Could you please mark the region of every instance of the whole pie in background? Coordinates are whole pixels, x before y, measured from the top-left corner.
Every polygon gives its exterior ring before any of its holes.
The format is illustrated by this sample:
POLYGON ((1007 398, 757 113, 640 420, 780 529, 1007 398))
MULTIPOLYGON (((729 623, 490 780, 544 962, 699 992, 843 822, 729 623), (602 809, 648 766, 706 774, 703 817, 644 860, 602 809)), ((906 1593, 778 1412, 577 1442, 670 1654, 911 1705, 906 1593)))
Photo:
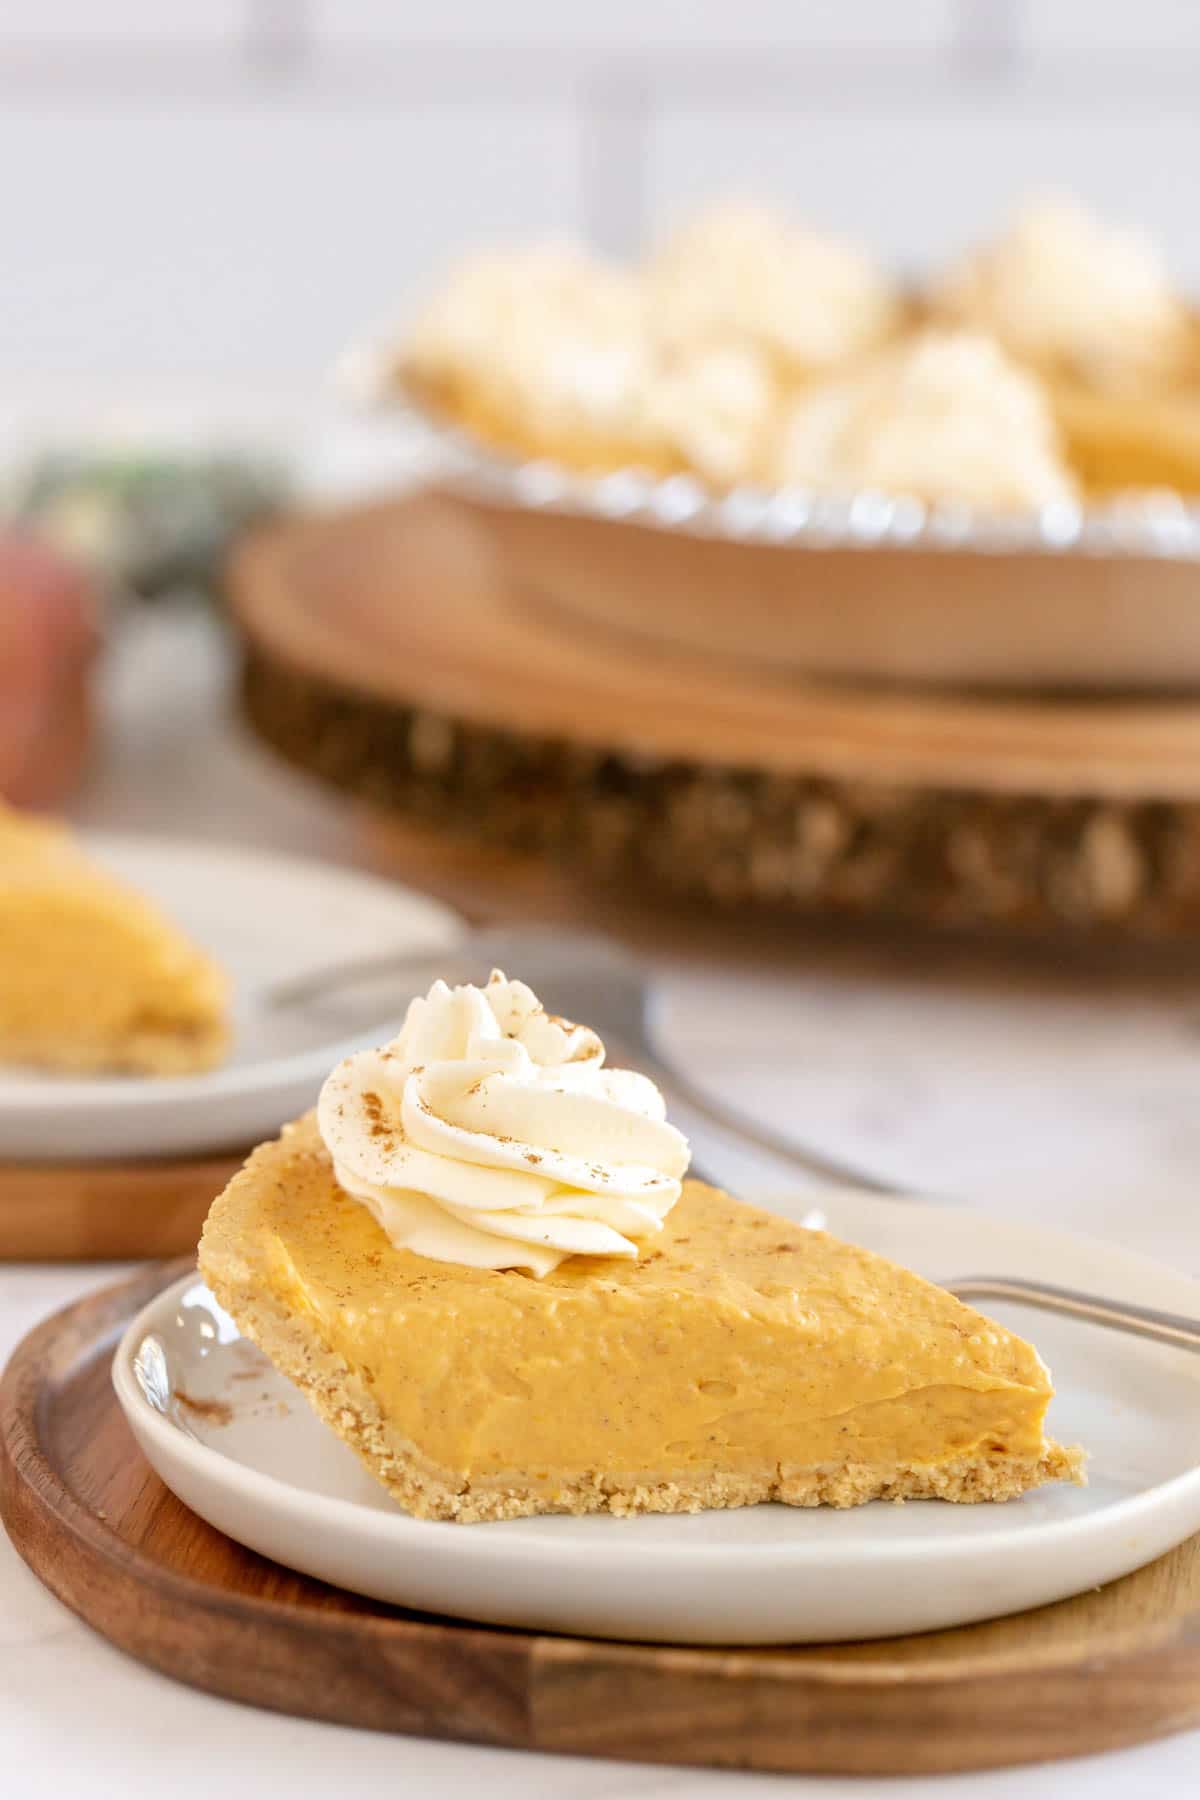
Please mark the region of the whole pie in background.
POLYGON ((1098 221, 1072 200, 1050 198, 1023 207, 1000 238, 911 286, 892 279, 866 250, 759 205, 725 202, 701 212, 638 264, 618 265, 566 244, 493 252, 463 261, 435 293, 390 359, 391 380, 419 404, 510 456, 551 460, 579 472, 690 473, 718 492, 746 483, 845 496, 876 491, 1003 512, 1148 488, 1200 493, 1200 324, 1156 248, 1139 234, 1098 221))

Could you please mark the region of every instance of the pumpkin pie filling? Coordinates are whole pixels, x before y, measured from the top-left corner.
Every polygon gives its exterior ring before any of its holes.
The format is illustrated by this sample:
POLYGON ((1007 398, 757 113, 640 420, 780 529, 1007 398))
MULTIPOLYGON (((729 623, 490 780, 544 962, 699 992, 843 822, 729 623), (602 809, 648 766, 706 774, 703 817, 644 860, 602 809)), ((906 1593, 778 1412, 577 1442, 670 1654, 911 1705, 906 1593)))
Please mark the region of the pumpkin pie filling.
POLYGON ((227 985, 223 972, 145 898, 97 866, 63 828, 0 807, 0 1061, 68 1071, 170 1075, 205 1070, 220 1061, 228 1044, 227 985))
MULTIPOLYGON (((658 1225, 623 1252, 566 1255, 537 1275, 522 1267, 474 1266, 419 1253, 394 1237, 429 1229, 421 1214, 394 1222, 384 1206, 347 1191, 314 1115, 260 1148, 213 1206, 200 1247, 200 1269, 217 1299, 410 1513, 465 1523, 545 1512, 690 1511, 768 1501, 845 1506, 876 1498, 1009 1499, 1046 1480, 1081 1479, 1082 1456, 1044 1437, 1052 1381, 1034 1348, 937 1287, 869 1252, 749 1206, 688 1179, 658 1225)), ((377 1072, 371 1075, 372 1131, 389 1130, 377 1072)), ((508 1194, 488 1192, 492 1212, 508 1194)))

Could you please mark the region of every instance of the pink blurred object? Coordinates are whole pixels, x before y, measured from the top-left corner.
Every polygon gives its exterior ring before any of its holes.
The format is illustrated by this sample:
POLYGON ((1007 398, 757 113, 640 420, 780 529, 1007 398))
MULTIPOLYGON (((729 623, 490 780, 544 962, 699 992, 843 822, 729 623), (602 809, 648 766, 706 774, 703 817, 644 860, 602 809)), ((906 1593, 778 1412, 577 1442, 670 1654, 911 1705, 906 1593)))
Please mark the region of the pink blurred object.
POLYGON ((50 806, 64 799, 79 780, 91 737, 90 670, 98 638, 97 592, 87 574, 59 552, 29 535, 0 536, 0 797, 27 806, 50 806))

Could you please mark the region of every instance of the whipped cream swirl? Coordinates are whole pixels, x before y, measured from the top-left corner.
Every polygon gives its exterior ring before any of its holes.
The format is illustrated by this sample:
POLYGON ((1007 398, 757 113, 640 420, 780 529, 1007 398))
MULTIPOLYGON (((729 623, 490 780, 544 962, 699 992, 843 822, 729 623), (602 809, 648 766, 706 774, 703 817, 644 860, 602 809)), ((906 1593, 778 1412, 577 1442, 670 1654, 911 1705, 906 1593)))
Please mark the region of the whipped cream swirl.
POLYGON ((999 510, 1042 506, 1074 499, 1074 486, 1060 449, 1051 410, 1037 383, 991 339, 977 333, 931 329, 862 364, 847 376, 810 385, 784 420, 775 458, 775 476, 781 483, 846 494, 864 488, 999 510))
POLYGON ((1058 364, 1100 385, 1118 387, 1169 371, 1188 353, 1188 314, 1157 248, 1140 234, 1102 223, 1069 198, 1049 196, 1024 208, 999 243, 971 257, 945 280, 941 301, 949 310, 996 334, 1015 355, 1042 364, 1058 364))
POLYGON ((346 1058, 330 1075, 320 1094, 317 1122, 341 1188, 368 1207, 394 1245, 437 1260, 490 1269, 521 1269, 541 1278, 570 1255, 637 1257, 638 1241, 655 1233, 679 1196, 690 1155, 685 1137, 666 1121, 664 1099, 648 1077, 604 1067, 605 1048, 593 1031, 547 1014, 529 987, 494 970, 485 989, 436 982, 427 996, 411 1002, 401 1033, 389 1045, 346 1058))
POLYGON ((801 227, 768 208, 727 199, 690 221, 660 250, 647 275, 658 332, 670 342, 689 344, 751 344, 797 373, 827 370, 883 341, 898 321, 899 303, 893 286, 871 259, 854 246, 801 227))

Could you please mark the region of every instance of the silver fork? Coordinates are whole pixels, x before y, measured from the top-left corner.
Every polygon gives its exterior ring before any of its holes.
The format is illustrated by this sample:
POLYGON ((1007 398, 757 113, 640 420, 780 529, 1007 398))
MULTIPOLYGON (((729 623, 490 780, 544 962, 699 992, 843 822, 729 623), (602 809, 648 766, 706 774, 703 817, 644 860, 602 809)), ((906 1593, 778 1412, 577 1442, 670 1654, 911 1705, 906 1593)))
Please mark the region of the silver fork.
MULTIPOLYGON (((381 1023, 439 977, 451 984, 484 982, 492 967, 505 967, 526 979, 553 1012, 592 1024, 607 1041, 616 1061, 631 1063, 652 1078, 668 1099, 699 1115, 732 1139, 784 1162, 806 1177, 895 1198, 903 1197, 902 1188, 816 1148, 796 1143, 698 1089, 658 1048, 656 1028, 657 997, 635 960, 608 940, 541 928, 501 928, 467 933, 451 946, 432 950, 387 952, 327 966, 268 988, 259 998, 270 1009, 323 1009, 333 1000, 345 1004, 364 983, 372 984, 367 1016, 361 1003, 355 1010, 361 1023, 381 1023), (396 1005, 389 1009, 379 1004, 379 983, 395 983, 396 1005)), ((962 1299, 1009 1300, 1188 1350, 1200 1351, 1200 1321, 1030 1279, 984 1276, 966 1277, 941 1284, 962 1299)), ((802 1223, 816 1229, 824 1225, 824 1216, 814 1210, 802 1223)))
POLYGON ((943 1285, 962 1300, 1009 1300, 1191 1351, 1200 1352, 1200 1321, 1185 1316, 1140 1306, 1025 1278, 976 1276, 947 1281, 943 1285))

